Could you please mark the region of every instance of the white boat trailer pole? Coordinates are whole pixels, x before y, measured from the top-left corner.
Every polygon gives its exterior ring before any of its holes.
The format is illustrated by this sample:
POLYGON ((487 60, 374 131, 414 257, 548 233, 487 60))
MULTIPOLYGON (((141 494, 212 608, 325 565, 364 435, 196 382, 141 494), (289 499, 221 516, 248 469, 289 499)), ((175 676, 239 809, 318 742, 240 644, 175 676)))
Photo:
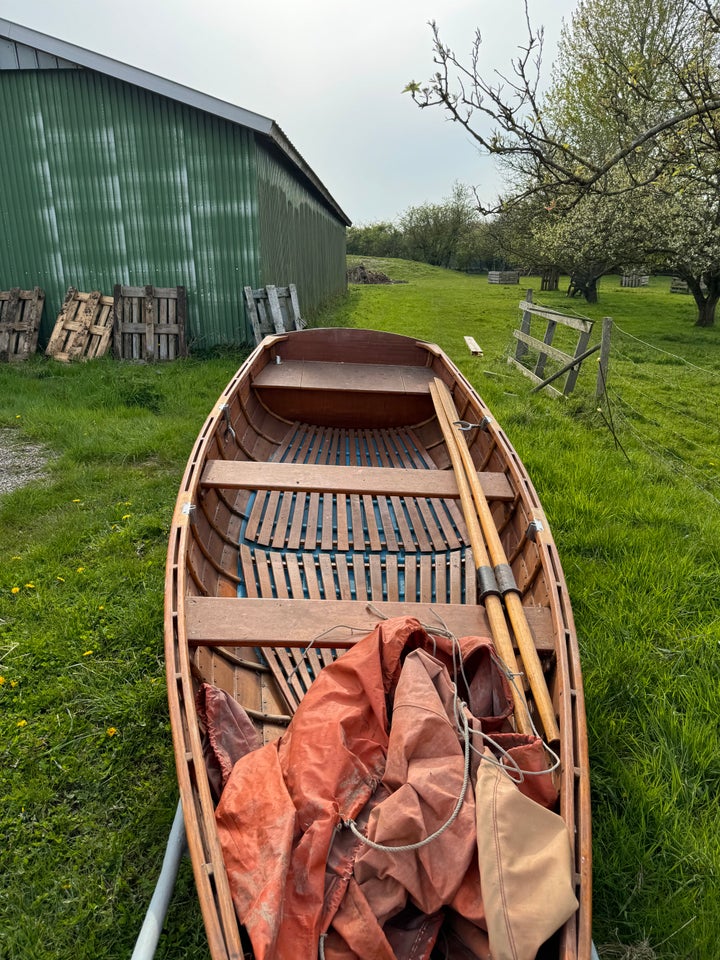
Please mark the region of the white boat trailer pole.
POLYGON ((186 848, 186 839, 184 821, 181 801, 179 801, 168 840, 160 875, 132 955, 131 960, 150 960, 154 957, 175 884, 180 861, 186 848))

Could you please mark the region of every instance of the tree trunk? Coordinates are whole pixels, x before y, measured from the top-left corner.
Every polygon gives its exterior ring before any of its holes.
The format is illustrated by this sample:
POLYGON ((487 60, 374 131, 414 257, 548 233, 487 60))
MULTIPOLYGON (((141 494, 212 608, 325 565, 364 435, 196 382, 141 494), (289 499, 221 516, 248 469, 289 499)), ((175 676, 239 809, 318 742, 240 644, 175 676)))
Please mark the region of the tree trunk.
POLYGON ((703 278, 686 276, 684 277, 693 296, 697 307, 698 313, 695 325, 701 327, 709 327, 714 326, 716 309, 720 296, 720 274, 712 274, 703 278))
POLYGON ((598 293, 597 286, 600 276, 577 274, 572 274, 570 284, 567 294, 568 297, 574 297, 578 295, 582 295, 588 303, 598 303, 598 293))

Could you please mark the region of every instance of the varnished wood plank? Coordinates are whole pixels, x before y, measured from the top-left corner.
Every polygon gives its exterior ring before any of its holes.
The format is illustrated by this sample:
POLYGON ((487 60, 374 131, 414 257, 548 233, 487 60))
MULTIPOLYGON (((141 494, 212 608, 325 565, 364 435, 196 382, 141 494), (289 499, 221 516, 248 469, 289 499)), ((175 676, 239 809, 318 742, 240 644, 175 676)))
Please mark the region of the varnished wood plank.
POLYGON ((282 495, 279 509, 272 538, 272 544, 273 548, 278 549, 282 548, 286 545, 289 533, 289 521, 293 503, 294 494, 286 494, 282 495))
MULTIPOLYGON (((273 462, 208 460, 200 482, 202 487, 221 487, 227 489, 300 490, 322 493, 357 493, 363 495, 382 495, 457 499, 459 495, 454 473, 448 470, 401 470, 377 467, 278 463, 273 462)), ((513 492, 505 474, 484 472, 478 475, 487 499, 513 500, 513 492)))
POLYGON ((302 563, 308 595, 310 600, 321 600, 321 593, 313 554, 304 553, 302 556, 302 563))
MULTIPOLYGON (((317 645, 342 648, 353 645, 357 637, 348 635, 347 625, 370 632, 378 623, 377 617, 369 611, 365 601, 305 599, 246 599, 207 597, 188 597, 184 600, 189 643, 194 644, 228 646, 273 646, 302 647, 314 640, 322 633, 340 624, 345 626, 336 632, 347 636, 329 635, 316 641, 317 645)), ((374 599, 373 603, 386 617, 415 616, 424 623, 433 624, 433 609, 457 636, 487 636, 489 629, 483 607, 474 605, 433 603, 427 604, 408 601, 392 602, 374 599)), ((526 614, 539 651, 546 654, 554 649, 551 613, 546 607, 526 607, 526 614)))
POLYGON ((432 586, 432 556, 424 554, 420 556, 420 594, 421 602, 426 603, 433 603, 432 586))
POLYGON ((275 587, 274 591, 275 595, 281 598, 287 598, 289 595, 285 574, 285 566, 283 560, 283 556, 279 553, 271 551, 270 556, 270 563, 275 587))
POLYGON ((277 513, 279 509, 282 494, 276 490, 272 490, 269 494, 263 519, 257 538, 258 542, 263 545, 270 546, 275 529, 277 513))
POLYGON ((342 552, 349 550, 348 515, 348 511, 347 498, 345 494, 338 494, 336 498, 337 502, 337 510, 336 514, 337 520, 337 549, 342 552))
POLYGON ((434 378, 430 368, 356 363, 336 363, 320 361, 289 360, 276 364, 269 364, 255 377, 254 385, 265 390, 271 389, 298 388, 311 391, 328 390, 347 392, 376 392, 388 394, 423 395, 429 393, 429 382, 434 378))
POLYGON ((302 580, 296 555, 289 552, 285 554, 285 564, 290 587, 291 596, 301 598, 304 592, 302 584, 302 580))
POLYGON ((417 564, 418 562, 416 554, 410 554, 405 557, 404 563, 405 575, 405 601, 413 603, 417 602, 417 564))
POLYGON ((317 545, 319 541, 318 534, 318 521, 320 506, 320 496, 316 493, 311 493, 308 499, 307 510, 307 521, 304 541, 303 546, 307 549, 314 549, 317 545))
POLYGON ((352 600, 352 595, 347 560, 344 554, 338 553, 335 559, 335 566, 337 578, 338 592, 339 599, 343 599, 352 600))
POLYGON ((369 560, 370 582, 370 595, 373 602, 380 602, 384 600, 383 579, 383 575, 381 559, 378 555, 370 555, 369 560))
POLYGON ((323 597, 327 599, 337 599, 337 592, 335 582, 334 571, 332 561, 329 555, 325 553, 320 553, 318 560, 323 597))
POLYGON ((367 600, 367 585, 366 570, 363 557, 355 556, 353 560, 354 579, 356 600, 361 601, 367 600))
POLYGON ((257 598, 258 594, 255 576, 255 567, 250 549, 244 545, 240 545, 240 563, 245 590, 248 598, 257 598))

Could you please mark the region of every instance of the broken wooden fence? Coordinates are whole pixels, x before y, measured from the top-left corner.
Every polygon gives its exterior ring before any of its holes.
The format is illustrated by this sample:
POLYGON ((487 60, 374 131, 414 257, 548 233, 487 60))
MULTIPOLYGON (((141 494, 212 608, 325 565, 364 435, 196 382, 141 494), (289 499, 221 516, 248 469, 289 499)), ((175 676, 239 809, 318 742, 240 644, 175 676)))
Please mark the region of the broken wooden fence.
POLYGON ((116 285, 112 299, 114 320, 113 347, 116 358, 144 362, 171 360, 187 356, 186 334, 186 291, 184 286, 166 288, 150 286, 136 287, 116 285))
POLYGON ((301 316, 297 291, 294 284, 290 284, 286 287, 271 285, 255 290, 248 286, 244 287, 244 295, 247 312, 253 332, 256 345, 260 343, 265 336, 303 329, 307 325, 301 316))
POLYGON ((44 291, 36 286, 33 290, 21 290, 17 287, 7 291, 0 291, 0 361, 5 362, 22 361, 36 351, 41 318, 45 297, 44 291))
POLYGON ((574 390, 582 362, 597 351, 601 351, 601 362, 597 380, 596 395, 603 393, 607 377, 607 366, 609 358, 609 345, 612 322, 609 317, 603 320, 603 339, 592 347, 588 347, 593 327, 593 320, 570 316, 532 302, 532 290, 528 290, 526 297, 519 305, 522 315, 520 328, 512 333, 517 342, 514 355, 508 358, 508 362, 514 365, 536 384, 533 392, 546 389, 557 396, 568 396, 574 390), (553 345, 553 341, 558 328, 564 328, 577 334, 577 341, 572 354, 553 345), (532 334, 533 321, 546 324, 542 340, 532 334), (550 385, 562 376, 566 377, 562 392, 550 385), (561 366, 548 376, 546 369, 548 359, 561 366), (528 362, 534 358, 534 365, 528 362))

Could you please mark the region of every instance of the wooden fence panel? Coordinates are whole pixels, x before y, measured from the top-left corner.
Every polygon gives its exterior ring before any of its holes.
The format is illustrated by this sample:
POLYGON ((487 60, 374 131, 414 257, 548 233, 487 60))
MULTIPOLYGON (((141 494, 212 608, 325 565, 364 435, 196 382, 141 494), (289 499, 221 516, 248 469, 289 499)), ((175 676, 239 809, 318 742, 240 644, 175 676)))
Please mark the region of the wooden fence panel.
POLYGON ((0 291, 0 362, 14 362, 24 360, 36 351, 41 318, 45 297, 44 291, 36 286, 33 290, 21 290, 15 287, 8 291, 0 291))
POLYGON ((108 351, 112 330, 113 316, 112 312, 113 298, 103 296, 100 290, 87 293, 78 292, 76 288, 70 287, 67 292, 46 350, 46 354, 64 362, 89 359, 103 356, 108 351))

